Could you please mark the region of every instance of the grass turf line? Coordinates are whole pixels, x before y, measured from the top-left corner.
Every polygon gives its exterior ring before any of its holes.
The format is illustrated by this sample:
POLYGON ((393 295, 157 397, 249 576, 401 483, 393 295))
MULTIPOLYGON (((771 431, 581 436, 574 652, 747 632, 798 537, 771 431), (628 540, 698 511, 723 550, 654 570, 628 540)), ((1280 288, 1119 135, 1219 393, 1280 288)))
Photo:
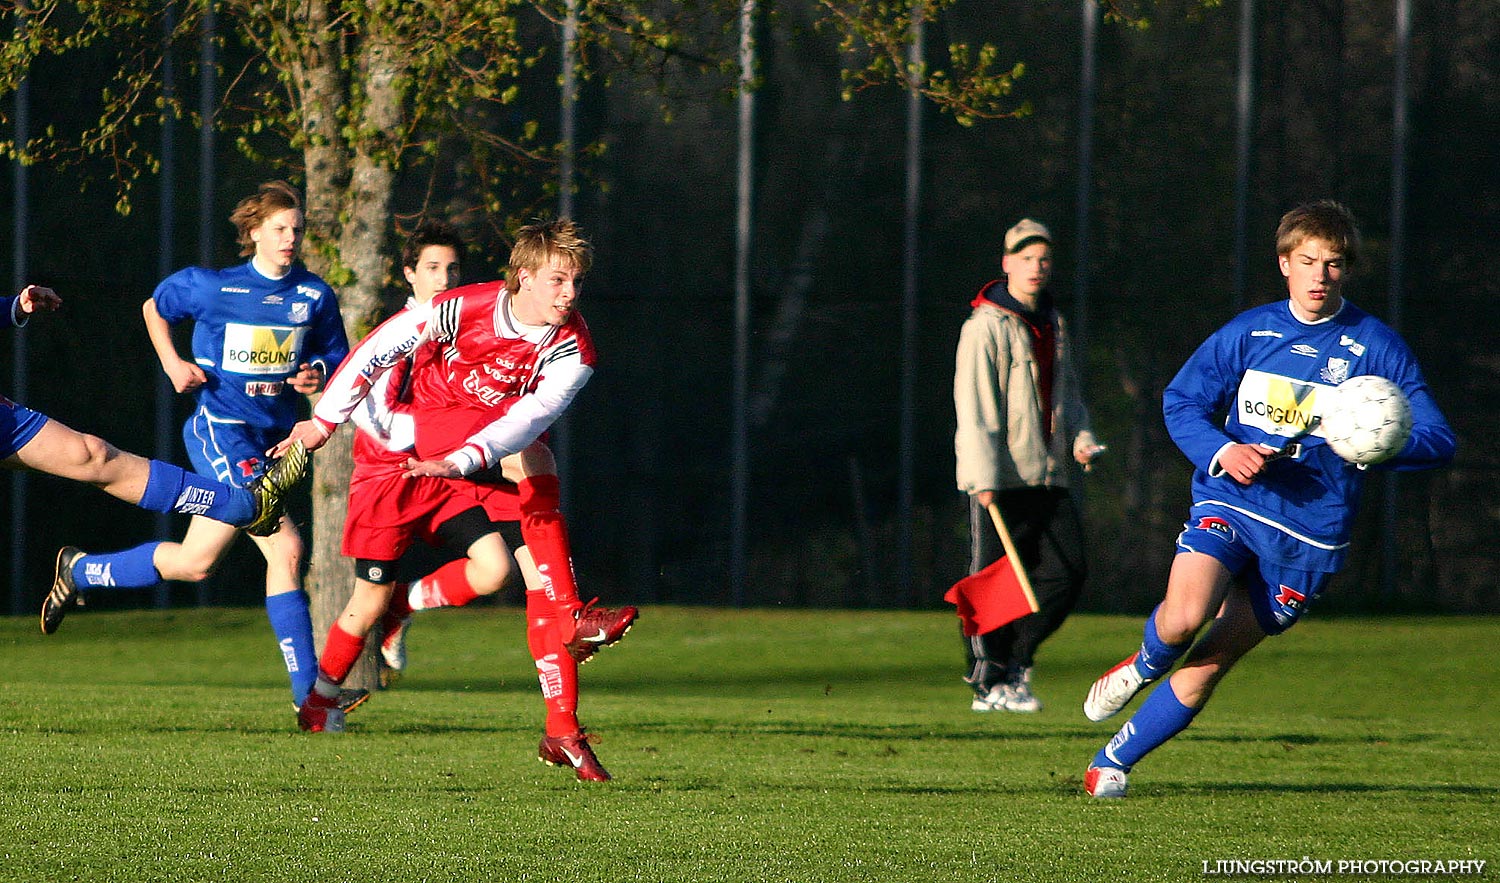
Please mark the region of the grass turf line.
POLYGON ((948 612, 746 611, 648 606, 631 636, 584 667, 581 715, 616 782, 589 786, 534 759, 542 715, 519 608, 492 607, 417 614, 409 674, 352 716, 347 735, 297 733, 278 653, 262 614, 250 608, 72 614, 56 636, 40 637, 32 618, 0 618, 0 744, 7 767, 0 795, 0 881, 328 880, 705 881, 1203 880, 1203 863, 1226 859, 1485 859, 1500 874, 1500 710, 1497 618, 1312 619, 1251 653, 1190 730, 1137 767, 1127 801, 1094 802, 1080 794, 1082 767, 1124 719, 1092 725, 1077 708, 1091 680, 1139 642, 1139 618, 1075 616, 1041 650, 1034 687, 1048 707, 1039 715, 969 712, 955 618, 948 612))

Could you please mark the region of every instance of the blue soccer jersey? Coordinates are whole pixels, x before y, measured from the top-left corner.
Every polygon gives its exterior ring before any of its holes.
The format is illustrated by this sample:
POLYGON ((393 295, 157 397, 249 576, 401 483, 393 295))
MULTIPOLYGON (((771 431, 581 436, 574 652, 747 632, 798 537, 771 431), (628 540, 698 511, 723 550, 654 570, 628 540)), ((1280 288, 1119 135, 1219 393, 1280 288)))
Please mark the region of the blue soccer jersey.
POLYGON ((1336 316, 1309 324, 1292 315, 1289 301, 1280 301, 1243 312, 1211 336, 1192 355, 1164 392, 1163 411, 1170 436, 1196 467, 1192 483, 1193 504, 1226 507, 1244 515, 1261 528, 1255 541, 1260 557, 1306 571, 1335 572, 1343 565, 1365 471, 1343 461, 1325 444, 1316 425, 1320 396, 1350 377, 1372 374, 1386 377, 1398 385, 1410 401, 1414 429, 1399 456, 1375 468, 1410 470, 1440 466, 1452 459, 1456 446, 1454 434, 1437 406, 1408 345, 1387 325, 1347 301, 1336 316), (1252 484, 1243 486, 1223 474, 1216 459, 1221 451, 1231 443, 1263 444, 1290 454, 1270 461, 1252 484))
POLYGON ((197 394, 199 405, 216 420, 246 423, 256 427, 288 429, 295 423, 298 394, 285 382, 305 363, 320 365, 329 376, 349 351, 336 296, 325 282, 298 264, 282 279, 270 279, 248 263, 219 271, 193 267, 176 272, 163 281, 153 294, 159 314, 171 325, 191 318, 195 323, 192 339, 193 359, 209 377, 197 394))

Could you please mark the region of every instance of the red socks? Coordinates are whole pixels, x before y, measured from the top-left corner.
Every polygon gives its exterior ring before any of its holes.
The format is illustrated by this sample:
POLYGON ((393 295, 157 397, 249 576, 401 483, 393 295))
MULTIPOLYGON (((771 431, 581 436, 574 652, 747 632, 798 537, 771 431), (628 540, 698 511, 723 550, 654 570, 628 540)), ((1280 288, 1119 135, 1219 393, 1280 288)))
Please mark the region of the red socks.
POLYGON ((343 629, 336 621, 330 628, 319 665, 320 675, 335 684, 341 684, 347 676, 363 651, 366 637, 353 635, 343 629))
POLYGON ((518 482, 522 540, 529 550, 540 574, 547 597, 556 605, 558 616, 570 622, 581 607, 573 572, 567 529, 560 511, 560 481, 556 475, 536 475, 518 482))
POLYGON ((580 731, 577 715, 578 695, 577 663, 563 648, 564 635, 558 634, 565 628, 570 638, 573 625, 571 619, 560 623, 556 617, 556 605, 541 592, 527 591, 526 596, 527 634, 528 647, 534 659, 546 708, 546 732, 548 736, 565 736, 580 731))
POLYGON ((393 587, 386 610, 381 619, 382 635, 389 635, 401 626, 402 622, 411 616, 412 611, 408 598, 409 584, 401 582, 396 582, 393 587))
POLYGON ((412 583, 406 609, 427 609, 450 606, 464 606, 478 597, 466 575, 467 558, 461 558, 447 563, 432 573, 412 583))

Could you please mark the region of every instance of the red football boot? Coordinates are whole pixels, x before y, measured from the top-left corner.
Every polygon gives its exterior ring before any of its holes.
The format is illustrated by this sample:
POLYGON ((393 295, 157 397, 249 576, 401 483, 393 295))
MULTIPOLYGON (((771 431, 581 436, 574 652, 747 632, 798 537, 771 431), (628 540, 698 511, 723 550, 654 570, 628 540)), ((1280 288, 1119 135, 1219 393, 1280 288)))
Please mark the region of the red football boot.
POLYGON ((618 642, 632 627, 638 616, 638 609, 632 605, 614 609, 595 606, 597 597, 579 611, 575 620, 574 634, 565 644, 566 650, 573 659, 582 665, 600 649, 618 642))
POLYGON ((580 730, 572 734, 560 737, 544 736, 539 745, 539 759, 546 764, 554 766, 572 766, 579 781, 610 781, 612 777, 599 761, 589 743, 589 736, 580 730))

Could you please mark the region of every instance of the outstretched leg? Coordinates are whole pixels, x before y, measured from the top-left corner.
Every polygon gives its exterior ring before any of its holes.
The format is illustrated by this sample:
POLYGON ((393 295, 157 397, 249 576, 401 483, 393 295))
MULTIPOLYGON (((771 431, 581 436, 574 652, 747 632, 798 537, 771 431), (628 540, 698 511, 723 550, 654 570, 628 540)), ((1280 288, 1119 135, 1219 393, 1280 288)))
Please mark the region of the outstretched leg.
POLYGON ((518 485, 521 535, 540 577, 543 591, 556 607, 558 621, 573 628, 565 640, 566 650, 576 661, 585 662, 597 651, 618 641, 629 631, 638 615, 638 610, 632 606, 614 609, 595 606, 593 600, 586 605, 580 601, 574 574, 568 531, 560 509, 560 483, 551 451, 539 443, 501 461, 503 475, 518 485))
POLYGON ((250 523, 257 516, 257 505, 251 492, 200 476, 162 461, 152 460, 121 450, 99 437, 78 432, 55 420, 48 419, 40 431, 8 459, 31 470, 89 484, 125 502, 153 511, 199 515, 238 526, 250 523))
POLYGON ((1137 762, 1186 728, 1208 701, 1216 687, 1239 660, 1267 636, 1256 619, 1246 592, 1237 591, 1224 601, 1221 612, 1203 637, 1189 651, 1180 668, 1163 684, 1152 692, 1138 710, 1090 762, 1085 783, 1090 794, 1101 797, 1124 797, 1126 776, 1137 762))

